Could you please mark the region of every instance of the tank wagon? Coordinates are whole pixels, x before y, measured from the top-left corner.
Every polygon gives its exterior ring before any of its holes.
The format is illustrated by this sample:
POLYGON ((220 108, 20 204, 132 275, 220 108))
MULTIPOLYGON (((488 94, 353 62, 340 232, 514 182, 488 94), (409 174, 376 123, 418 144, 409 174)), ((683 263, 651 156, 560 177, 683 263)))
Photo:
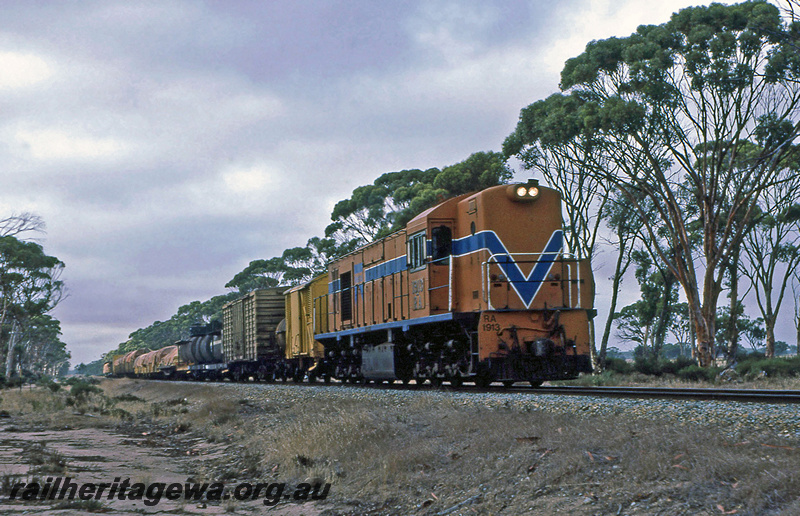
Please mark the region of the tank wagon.
POLYGON ((112 363, 113 373, 118 376, 127 376, 131 377, 135 376, 134 361, 147 351, 140 349, 132 351, 120 356, 116 357, 112 363))
POLYGON ((167 347, 145 353, 136 358, 134 364, 134 375, 138 377, 153 378, 171 378, 176 376, 178 368, 182 365, 178 358, 178 348, 175 344, 167 347))
POLYGON ((590 372, 590 321, 593 316, 594 283, 589 260, 576 258, 564 250, 560 193, 530 180, 527 184, 502 185, 447 200, 412 219, 404 229, 369 244, 329 264, 327 273, 297 287, 257 290, 224 306, 222 327, 210 325, 193 328, 191 338, 170 347, 176 349, 163 355, 132 352, 113 360, 112 374, 199 378, 228 377, 235 380, 315 379, 350 381, 449 382, 455 386, 467 381, 483 386, 497 380, 507 385, 524 380, 536 386, 546 380, 575 378, 580 372, 590 372))
POLYGON ((179 375, 197 379, 216 379, 221 377, 226 367, 223 356, 222 337, 222 325, 217 320, 207 325, 193 325, 190 329, 190 338, 176 343, 178 350, 178 360, 187 366, 178 371, 179 375))

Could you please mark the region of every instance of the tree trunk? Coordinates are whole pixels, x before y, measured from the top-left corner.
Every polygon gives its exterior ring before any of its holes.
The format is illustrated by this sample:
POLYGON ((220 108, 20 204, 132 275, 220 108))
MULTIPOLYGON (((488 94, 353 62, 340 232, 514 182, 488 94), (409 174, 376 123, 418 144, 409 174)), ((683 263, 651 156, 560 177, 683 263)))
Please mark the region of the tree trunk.
POLYGON ((596 373, 600 372, 602 369, 602 365, 600 362, 598 353, 596 347, 595 343, 596 339, 595 332, 595 324, 594 319, 590 319, 589 323, 590 339, 591 344, 590 349, 590 359, 592 367, 593 372, 596 373))
POLYGON ((730 296, 730 318, 727 339, 727 362, 729 366, 735 362, 738 348, 739 333, 738 328, 738 285, 739 279, 738 266, 740 255, 740 249, 736 248, 730 261, 729 268, 729 273, 731 285, 730 296))
POLYGON ((766 339, 766 345, 765 354, 766 358, 774 358, 775 350, 775 334, 774 330, 775 324, 775 318, 765 319, 766 339))
POLYGON ((709 367, 713 364, 714 358, 715 321, 714 312, 711 312, 711 317, 708 317, 709 307, 705 305, 698 316, 695 312, 696 321, 695 321, 697 345, 697 356, 698 364, 702 367, 709 367))
POLYGON ((7 349, 6 362, 6 378, 10 378, 16 369, 16 365, 14 348, 16 344, 16 337, 18 334, 18 329, 16 321, 12 319, 10 336, 7 349))
POLYGON ((609 309, 609 313, 606 321, 602 338, 598 360, 601 367, 605 367, 606 360, 607 346, 610 337, 610 333, 615 314, 619 290, 623 274, 623 266, 625 250, 625 240, 620 236, 619 243, 619 253, 614 272, 611 299, 611 303, 609 309))
POLYGON ((667 323, 671 309, 670 295, 677 279, 668 271, 661 272, 663 283, 663 287, 662 301, 658 318, 655 330, 653 345, 654 356, 658 358, 661 350, 666 339, 667 327, 667 323))

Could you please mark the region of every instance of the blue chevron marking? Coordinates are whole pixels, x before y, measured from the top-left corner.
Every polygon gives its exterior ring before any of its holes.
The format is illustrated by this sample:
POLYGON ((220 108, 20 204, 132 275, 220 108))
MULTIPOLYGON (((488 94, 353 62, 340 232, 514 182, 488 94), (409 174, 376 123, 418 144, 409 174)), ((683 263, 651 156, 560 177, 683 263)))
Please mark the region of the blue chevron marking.
POLYGON ((487 250, 494 257, 496 262, 508 279, 515 291, 527 308, 529 308, 561 251, 563 246, 563 234, 562 230, 556 230, 552 234, 542 253, 527 276, 525 276, 503 243, 494 231, 484 231, 453 241, 453 256, 463 256, 482 250, 487 250))

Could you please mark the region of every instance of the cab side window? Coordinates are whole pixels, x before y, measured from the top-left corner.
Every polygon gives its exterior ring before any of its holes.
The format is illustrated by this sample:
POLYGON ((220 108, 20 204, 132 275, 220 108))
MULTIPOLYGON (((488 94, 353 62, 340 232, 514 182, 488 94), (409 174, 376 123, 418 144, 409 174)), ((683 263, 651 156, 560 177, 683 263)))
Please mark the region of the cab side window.
POLYGON ((410 269, 417 269, 425 266, 426 250, 426 235, 424 231, 422 231, 411 236, 408 241, 408 249, 407 253, 408 259, 408 265, 410 269))

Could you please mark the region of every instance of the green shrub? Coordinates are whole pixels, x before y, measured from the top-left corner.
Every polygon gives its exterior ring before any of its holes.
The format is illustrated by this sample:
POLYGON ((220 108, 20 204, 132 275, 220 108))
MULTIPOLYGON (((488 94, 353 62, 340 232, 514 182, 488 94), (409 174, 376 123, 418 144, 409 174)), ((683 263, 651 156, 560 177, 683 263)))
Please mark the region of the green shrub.
POLYGON ((86 399, 90 393, 100 393, 103 391, 100 388, 87 382, 79 382, 81 381, 72 383, 70 391, 70 396, 76 399, 86 399))
POLYGON ((760 355, 750 355, 735 366, 736 371, 742 375, 749 378, 753 378, 760 374, 763 370, 768 377, 788 377, 800 375, 800 357, 793 357, 788 359, 780 358, 767 359, 760 355))
POLYGON ((8 388, 20 387, 24 384, 24 380, 22 377, 18 376, 11 376, 13 377, 7 379, 6 384, 8 388))
POLYGON ((656 376, 661 376, 661 368, 658 360, 652 357, 640 357, 642 356, 636 358, 633 365, 633 369, 637 372, 647 375, 656 376))
POLYGON ((689 381, 705 381, 714 382, 722 369, 721 367, 700 367, 699 365, 692 363, 694 364, 684 367, 677 372, 677 376, 682 379, 689 381))
POLYGON ((82 383, 86 384, 95 385, 99 384, 99 380, 95 378, 86 376, 70 376, 62 382, 66 385, 72 386, 78 383, 82 383))
POLYGON ((606 358, 605 370, 617 373, 624 374, 632 372, 633 368, 628 362, 621 358, 606 358))
POLYGON ((678 371, 677 376, 683 380, 692 381, 703 381, 707 380, 706 369, 695 364, 693 365, 687 366, 678 371))

